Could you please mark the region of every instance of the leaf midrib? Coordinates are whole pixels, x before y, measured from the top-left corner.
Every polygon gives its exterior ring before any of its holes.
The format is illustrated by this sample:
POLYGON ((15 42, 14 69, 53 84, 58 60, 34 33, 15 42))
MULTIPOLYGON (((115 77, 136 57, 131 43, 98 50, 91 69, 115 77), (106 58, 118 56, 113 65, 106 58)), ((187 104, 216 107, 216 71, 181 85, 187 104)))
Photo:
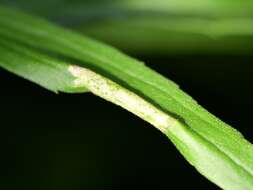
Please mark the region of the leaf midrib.
MULTIPOLYGON (((172 96, 163 89, 165 88, 161 88, 149 81, 147 81, 143 80, 133 73, 125 70, 120 69, 117 65, 113 64, 113 61, 112 61, 106 57, 97 55, 91 51, 86 49, 85 50, 86 54, 92 58, 97 60, 102 63, 106 63, 111 66, 110 67, 119 72, 123 72, 124 73, 131 78, 138 80, 140 82, 150 86, 160 92, 171 98, 190 113, 191 113, 204 122, 211 126, 213 125, 210 121, 206 120, 200 113, 193 111, 189 108, 190 104, 188 104, 188 100, 182 103, 182 99, 172 96)), ((226 155, 229 158, 235 163, 240 166, 240 162, 239 164, 238 161, 233 159, 233 157, 221 148, 216 145, 213 141, 208 139, 202 135, 192 128, 191 128, 193 131, 209 142, 214 146, 222 153, 226 155)), ((70 40, 70 43, 63 38, 56 36, 57 39, 64 43, 68 44, 69 47, 80 54, 81 52, 78 51, 82 50, 82 46, 78 44, 73 44, 70 40)), ((29 31, 25 30, 28 28, 26 24, 22 25, 22 23, 20 24, 21 28, 27 33, 29 34, 29 31), (24 27, 22 27, 22 26, 26 26, 24 27)), ((251 175, 253 175, 250 171, 249 171, 243 166, 241 166, 245 171, 251 175)), ((82 61, 82 56, 78 57, 79 56, 73 56, 76 57, 82 61)), ((174 93, 178 93, 177 89, 173 89, 174 93)), ((76 40, 76 37, 80 37, 82 35, 76 35, 75 38, 76 40)), ((72 35, 73 37, 72 33, 66 33, 72 35)), ((62 53, 60 54, 64 54, 66 53, 62 53)), ((166 80, 163 81, 166 82, 166 80)), ((58 51, 60 50, 55 50, 58 51)), ((198 105, 193 105, 196 106, 198 105)))
MULTIPOLYGON (((124 70, 120 70, 120 68, 115 65, 111 60, 105 57, 102 57, 98 56, 90 51, 89 52, 90 56, 97 59, 98 60, 103 63, 104 62, 108 64, 115 69, 115 70, 120 71, 133 78, 138 80, 138 81, 150 86, 160 92, 164 94, 174 100, 189 112, 194 114, 195 115, 204 122, 212 126, 211 122, 208 121, 203 118, 202 115, 200 115, 187 107, 185 105, 187 102, 182 103, 181 100, 173 96, 172 96, 163 89, 158 87, 160 86, 159 85, 155 85, 151 82, 148 82, 143 80, 136 75, 131 72, 127 72, 124 70)), ((221 148, 216 145, 215 144, 214 142, 208 139, 198 132, 192 128, 191 128, 193 131, 199 135, 204 139, 215 147, 223 154, 233 161, 236 164, 244 169, 245 171, 246 172, 252 176, 253 176, 253 175, 245 166, 241 165, 240 161, 235 160, 232 155, 228 153, 221 148)), ((79 48, 81 48, 82 50, 82 47, 78 45, 77 48, 78 46, 77 50, 74 45, 74 49, 78 51, 79 48)))

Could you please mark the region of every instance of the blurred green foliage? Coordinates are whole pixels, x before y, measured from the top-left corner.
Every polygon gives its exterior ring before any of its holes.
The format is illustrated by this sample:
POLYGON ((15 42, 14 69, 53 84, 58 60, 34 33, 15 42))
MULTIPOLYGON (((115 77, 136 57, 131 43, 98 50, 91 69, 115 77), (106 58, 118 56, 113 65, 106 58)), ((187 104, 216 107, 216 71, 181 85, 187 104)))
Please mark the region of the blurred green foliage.
POLYGON ((42 1, 26 0, 15 0, 11 1, 5 0, 0 0, 0 4, 15 6, 30 12, 50 19, 71 27, 97 39, 107 42, 127 52, 134 54, 155 55, 188 54, 250 54, 253 50, 253 29, 252 25, 253 7, 253 1, 247 0, 242 1, 238 0, 207 0, 203 1, 197 0, 155 0, 150 1, 140 0, 73 0, 46 0, 42 1))

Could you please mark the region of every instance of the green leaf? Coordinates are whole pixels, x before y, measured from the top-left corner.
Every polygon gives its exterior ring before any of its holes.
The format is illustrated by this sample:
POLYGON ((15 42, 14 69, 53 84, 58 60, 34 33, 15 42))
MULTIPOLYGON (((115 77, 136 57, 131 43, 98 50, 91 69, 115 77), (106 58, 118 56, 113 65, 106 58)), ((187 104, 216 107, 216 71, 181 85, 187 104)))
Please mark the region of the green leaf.
POLYGON ((42 86, 47 89, 57 93, 58 91, 67 92, 85 92, 86 88, 83 87, 79 89, 73 87, 73 82, 76 78, 68 72, 68 64, 57 60, 53 60, 48 57, 44 55, 30 50, 25 47, 18 45, 17 43, 10 40, 4 40, 1 35, 0 40, 0 65, 9 71, 34 82, 42 86))
POLYGON ((239 0, 204 0, 206 1, 196 0, 181 1, 175 0, 148 0, 150 1, 142 0, 73 0, 69 1, 63 0, 46 0, 42 1, 26 0, 0 0, 1 4, 16 6, 25 10, 51 18, 60 17, 84 18, 99 17, 103 18, 105 16, 109 17, 113 15, 122 16, 127 16, 138 13, 139 14, 157 14, 189 16, 206 17, 218 17, 222 16, 241 17, 249 17, 253 16, 252 7, 253 9, 253 2, 250 0, 244 0, 243 3, 239 0))
POLYGON ((23 77, 33 81, 53 91, 70 92, 81 92, 87 89, 96 95, 124 108, 148 122, 167 135, 187 160, 204 176, 224 189, 234 190, 243 189, 253 189, 253 146, 238 132, 209 113, 186 94, 174 83, 148 68, 143 63, 128 56, 109 46, 57 26, 42 19, 30 16, 15 10, 0 7, 0 66, 23 77))
POLYGON ((204 54, 250 54, 253 50, 253 46, 251 45, 253 41, 253 35, 252 18, 207 18, 167 17, 136 16, 128 18, 118 18, 102 19, 99 21, 77 27, 77 30, 95 38, 106 42, 128 52, 149 55, 156 55, 183 54, 201 53, 204 54))
POLYGON ((65 1, 63 0, 46 0, 42 1, 26 0, 0 0, 1 3, 14 5, 35 14, 41 15, 66 26, 70 26, 83 32, 87 35, 111 44, 114 46, 133 54, 156 55, 164 55, 181 53, 188 54, 196 53, 213 54, 227 53, 230 54, 247 54, 253 52, 252 40, 253 42, 252 13, 253 4, 251 0, 247 0, 242 3, 238 0, 207 0, 203 1, 195 0, 181 1, 175 0, 171 1, 163 0, 150 1, 138 0, 82 0, 65 1))

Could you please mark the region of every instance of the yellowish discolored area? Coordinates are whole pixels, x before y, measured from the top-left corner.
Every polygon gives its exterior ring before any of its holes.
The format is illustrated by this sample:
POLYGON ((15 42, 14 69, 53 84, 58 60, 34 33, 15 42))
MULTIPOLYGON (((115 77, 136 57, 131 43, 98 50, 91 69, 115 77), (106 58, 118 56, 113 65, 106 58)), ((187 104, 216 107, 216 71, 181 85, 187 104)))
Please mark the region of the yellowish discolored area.
POLYGON ((180 122, 176 119, 163 112, 139 96, 121 86, 106 78, 86 68, 81 67, 73 65, 69 66, 69 72, 75 77, 74 84, 77 87, 85 87, 89 90, 96 95, 120 106, 131 112, 153 125, 164 133, 172 126, 180 125, 180 122))

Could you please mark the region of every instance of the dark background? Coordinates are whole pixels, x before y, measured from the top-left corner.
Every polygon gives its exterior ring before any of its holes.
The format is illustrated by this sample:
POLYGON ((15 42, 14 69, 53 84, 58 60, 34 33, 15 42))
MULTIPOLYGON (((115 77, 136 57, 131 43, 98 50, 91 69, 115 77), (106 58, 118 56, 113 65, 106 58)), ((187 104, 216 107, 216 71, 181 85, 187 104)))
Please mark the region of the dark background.
MULTIPOLYGON (((71 189, 75 190, 84 189, 198 189, 219 189, 195 171, 183 158, 166 137, 150 125, 126 111, 89 93, 72 95, 60 93, 58 95, 47 91, 36 85, 0 69, 0 82, 1 88, 0 99, 1 137, 2 141, 1 156, 2 189, 23 189, 27 190, 38 189, 71 189)), ((253 143, 252 112, 252 84, 253 80, 252 71, 252 56, 197 56, 139 57, 148 65, 180 85, 182 89, 194 97, 197 101, 211 112, 240 131, 249 140, 253 143)))

